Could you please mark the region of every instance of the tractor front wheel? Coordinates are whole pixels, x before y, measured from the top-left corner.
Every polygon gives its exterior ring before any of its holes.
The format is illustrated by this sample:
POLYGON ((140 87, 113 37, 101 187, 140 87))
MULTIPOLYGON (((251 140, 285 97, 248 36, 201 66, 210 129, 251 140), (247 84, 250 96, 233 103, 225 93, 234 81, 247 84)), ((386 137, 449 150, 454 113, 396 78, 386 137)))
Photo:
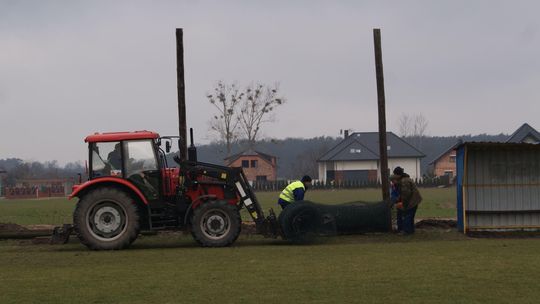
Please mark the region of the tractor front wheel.
POLYGON ((106 187, 93 190, 81 197, 76 207, 73 220, 76 233, 82 244, 93 250, 114 250, 126 248, 136 239, 139 233, 139 216, 133 199, 123 191, 115 188, 106 187))
POLYGON ((200 205, 194 210, 192 220, 192 234, 195 240, 201 245, 205 247, 221 247, 231 245, 239 236, 241 228, 241 219, 237 206, 229 204, 225 201, 212 201, 205 202, 200 205))

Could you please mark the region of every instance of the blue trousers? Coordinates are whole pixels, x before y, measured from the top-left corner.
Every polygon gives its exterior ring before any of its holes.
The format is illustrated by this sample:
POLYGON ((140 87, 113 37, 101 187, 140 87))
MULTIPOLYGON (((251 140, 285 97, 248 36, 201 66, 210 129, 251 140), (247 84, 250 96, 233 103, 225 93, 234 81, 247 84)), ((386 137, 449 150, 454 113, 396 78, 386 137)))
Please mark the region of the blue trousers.
POLYGON ((285 209, 287 206, 291 204, 291 203, 281 199, 278 199, 278 204, 282 207, 280 208, 285 209))
POLYGON ((415 207, 407 210, 397 209, 397 231, 400 232, 404 232, 408 234, 411 234, 415 232, 414 218, 417 210, 417 206, 415 207))

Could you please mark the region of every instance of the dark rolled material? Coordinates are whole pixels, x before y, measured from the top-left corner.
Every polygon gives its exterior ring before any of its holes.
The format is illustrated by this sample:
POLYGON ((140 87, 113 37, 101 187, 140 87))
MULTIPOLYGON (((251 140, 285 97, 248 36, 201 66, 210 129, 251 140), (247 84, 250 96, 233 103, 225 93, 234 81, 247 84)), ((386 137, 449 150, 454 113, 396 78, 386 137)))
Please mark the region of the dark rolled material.
POLYGON ((323 219, 320 208, 318 205, 305 201, 300 202, 296 202, 286 207, 280 214, 278 219, 282 232, 283 236, 285 239, 295 243, 303 243, 310 242, 317 236, 322 233, 323 219))
POLYGON ((307 201, 301 201, 292 204, 283 210, 279 216, 279 222, 284 238, 295 243, 303 243, 312 241, 316 236, 327 235, 354 234, 370 232, 387 232, 391 230, 390 204, 384 201, 375 203, 365 202, 354 202, 336 205, 327 205, 315 203, 307 201))

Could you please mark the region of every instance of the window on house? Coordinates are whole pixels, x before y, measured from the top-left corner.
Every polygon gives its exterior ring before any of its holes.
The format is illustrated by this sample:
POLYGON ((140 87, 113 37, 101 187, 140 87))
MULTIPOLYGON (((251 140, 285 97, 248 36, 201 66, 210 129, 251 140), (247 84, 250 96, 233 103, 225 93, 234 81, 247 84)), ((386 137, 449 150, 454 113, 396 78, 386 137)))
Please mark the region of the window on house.
POLYGON ((267 176, 261 175, 257 176, 256 177, 256 181, 267 181, 267 176))
POLYGON ((258 164, 258 161, 256 160, 251 160, 251 167, 253 168, 257 168, 258 164))
POLYGON ((351 154, 356 153, 361 153, 361 149, 350 149, 350 152, 351 154))
POLYGON ((450 155, 449 160, 449 162, 455 163, 456 161, 456 155, 450 155))
POLYGON ((249 160, 242 160, 242 168, 249 168, 249 160))

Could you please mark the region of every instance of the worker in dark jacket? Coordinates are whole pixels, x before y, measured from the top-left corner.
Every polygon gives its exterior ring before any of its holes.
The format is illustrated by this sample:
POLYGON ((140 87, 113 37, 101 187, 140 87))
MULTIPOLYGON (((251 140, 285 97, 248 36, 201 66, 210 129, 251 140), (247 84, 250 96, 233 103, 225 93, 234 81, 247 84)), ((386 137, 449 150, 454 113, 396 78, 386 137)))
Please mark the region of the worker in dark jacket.
POLYGON ((409 175, 405 173, 403 168, 399 167, 395 167, 392 178, 397 181, 399 196, 398 202, 396 205, 397 209, 401 211, 403 219, 403 232, 406 234, 413 234, 415 231, 415 225, 414 220, 418 205, 419 205, 422 200, 420 193, 416 185, 409 175))
POLYGON ((304 175, 300 181, 295 181, 289 184, 281 193, 278 200, 278 203, 283 209, 292 203, 296 201, 300 201, 304 200, 304 196, 307 189, 311 186, 312 180, 310 176, 304 175))

